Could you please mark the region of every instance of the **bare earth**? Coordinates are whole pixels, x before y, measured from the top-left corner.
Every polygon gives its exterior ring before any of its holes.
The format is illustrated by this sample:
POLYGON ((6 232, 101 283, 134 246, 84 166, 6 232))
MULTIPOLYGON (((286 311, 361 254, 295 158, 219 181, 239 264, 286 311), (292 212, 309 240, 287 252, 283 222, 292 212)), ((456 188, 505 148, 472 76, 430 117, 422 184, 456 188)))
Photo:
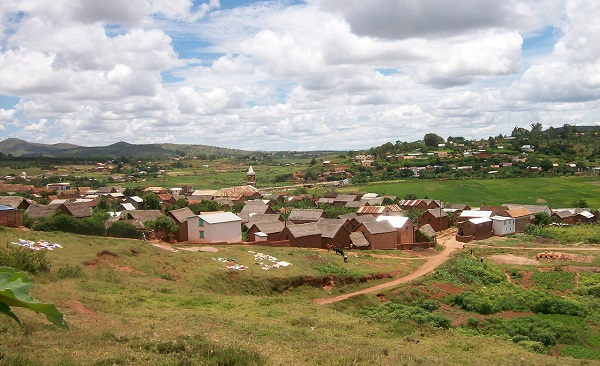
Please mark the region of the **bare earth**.
POLYGON ((540 265, 540 262, 534 259, 507 254, 508 255, 492 255, 488 258, 497 263, 502 264, 506 264, 529 265, 540 265))
POLYGON ((322 305, 329 304, 345 300, 358 295, 370 293, 409 282, 421 276, 431 272, 446 261, 454 251, 463 248, 463 243, 459 242, 455 240, 455 231, 450 231, 438 239, 438 242, 444 246, 444 250, 437 255, 428 258, 426 262, 414 272, 406 276, 395 279, 388 282, 360 290, 352 293, 344 294, 330 298, 319 298, 314 300, 315 303, 322 305))

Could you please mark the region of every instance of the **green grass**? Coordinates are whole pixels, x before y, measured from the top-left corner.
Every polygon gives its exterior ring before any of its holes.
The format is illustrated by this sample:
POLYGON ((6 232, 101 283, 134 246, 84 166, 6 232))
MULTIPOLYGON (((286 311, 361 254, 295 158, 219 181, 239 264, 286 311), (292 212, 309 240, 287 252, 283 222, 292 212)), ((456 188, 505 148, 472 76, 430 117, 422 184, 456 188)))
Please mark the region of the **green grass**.
POLYGON ((586 200, 589 206, 595 208, 600 207, 600 179, 589 177, 560 177, 556 178, 520 178, 477 180, 450 180, 446 181, 424 180, 408 180, 404 181, 375 183, 364 186, 352 186, 342 189, 346 191, 365 191, 377 193, 384 195, 394 195, 402 198, 407 194, 415 194, 420 198, 428 197, 434 199, 440 199, 445 202, 456 203, 467 203, 472 206, 489 205, 498 205, 506 203, 535 204, 547 205, 553 208, 566 207, 571 207, 573 201, 580 199, 586 200))
MULTIPOLYGON (((32 296, 44 302, 52 302, 64 313, 72 331, 67 332, 50 325, 42 316, 16 308, 24 328, 6 319, 0 320, 0 365, 313 365, 456 365, 477 364, 518 365, 521 357, 526 357, 528 365, 564 364, 575 365, 581 361, 568 358, 557 360, 546 355, 531 353, 508 339, 484 337, 441 329, 434 325, 449 325, 441 314, 431 316, 424 310, 401 307, 388 313, 397 319, 388 322, 365 316, 360 309, 376 309, 381 303, 376 293, 358 296, 330 306, 315 305, 314 299, 366 287, 386 280, 344 284, 343 277, 359 277, 396 271, 407 274, 424 262, 401 252, 360 252, 358 257, 350 256, 347 265, 335 253, 298 248, 276 248, 218 245, 219 253, 181 251, 173 253, 156 248, 140 240, 104 238, 57 233, 24 232, 7 229, 0 231, 0 242, 13 241, 20 237, 34 240, 44 239, 61 243, 64 248, 46 253, 52 271, 31 276, 36 287, 31 291, 32 296), (288 267, 265 271, 255 264, 253 254, 247 250, 266 253, 293 264, 288 267), (222 268, 226 265, 211 258, 221 256, 251 267, 248 271, 232 272, 222 268), (310 280, 334 275, 336 282, 330 295, 322 289, 322 281, 309 286, 310 280), (324 274, 323 268, 329 265, 339 271, 346 269, 348 273, 324 274), (56 272, 61 268, 71 268, 63 279, 56 272), (418 316, 426 325, 419 324, 410 319, 411 314, 418 316), (383 258, 375 254, 393 254, 398 258, 383 258), (82 266, 82 276, 74 269, 82 266)), ((383 291, 384 296, 392 297, 395 289, 383 291)), ((478 268, 467 264, 471 275, 478 268)), ((435 280, 435 274, 424 278, 435 280)))

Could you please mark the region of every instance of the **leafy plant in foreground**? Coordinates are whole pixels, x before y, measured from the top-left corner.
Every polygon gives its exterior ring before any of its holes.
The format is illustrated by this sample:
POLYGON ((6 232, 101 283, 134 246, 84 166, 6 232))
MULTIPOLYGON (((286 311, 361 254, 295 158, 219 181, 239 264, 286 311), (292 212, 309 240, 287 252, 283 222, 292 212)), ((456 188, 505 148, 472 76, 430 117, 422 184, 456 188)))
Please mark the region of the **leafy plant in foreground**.
POLYGON ((5 267, 0 267, 0 313, 6 314, 20 324, 18 317, 12 312, 11 307, 21 307, 30 309, 38 313, 43 313, 50 322, 62 328, 69 329, 68 325, 64 319, 63 314, 59 312, 53 304, 47 304, 39 303, 28 294, 29 290, 34 287, 25 272, 16 272, 13 268, 5 267))

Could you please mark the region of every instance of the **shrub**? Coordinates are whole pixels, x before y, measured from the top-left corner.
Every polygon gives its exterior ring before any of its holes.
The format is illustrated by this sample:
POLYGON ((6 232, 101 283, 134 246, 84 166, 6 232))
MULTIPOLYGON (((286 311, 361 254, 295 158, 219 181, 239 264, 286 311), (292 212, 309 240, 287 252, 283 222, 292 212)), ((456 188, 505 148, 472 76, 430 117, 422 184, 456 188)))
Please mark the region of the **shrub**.
POLYGON ((50 263, 46 257, 46 251, 43 250, 37 251, 25 248, 13 246, 8 246, 8 243, 6 248, 0 248, 0 267, 11 267, 19 271, 23 271, 34 274, 40 272, 46 272, 50 271, 50 263))
POLYGON ((82 267, 78 265, 72 266, 68 264, 64 267, 62 267, 57 270, 57 273, 58 277, 63 279, 68 278, 78 278, 83 277, 83 269, 82 267))
POLYGON ((400 320, 413 321, 420 324, 424 324, 436 327, 449 328, 451 325, 451 320, 442 313, 432 313, 427 311, 420 307, 411 306, 393 302, 388 302, 377 307, 368 309, 362 311, 363 315, 381 321, 400 320))
POLYGON ((518 342, 519 345, 532 352, 539 353, 544 353, 548 350, 547 349, 541 342, 535 341, 525 340, 521 340, 523 341, 518 342))
POLYGON ((420 307, 426 310, 431 312, 436 310, 440 307, 440 303, 436 300, 430 299, 420 299, 422 300, 418 300, 412 305, 420 307))
POLYGON ((501 310, 497 303, 492 300, 486 296, 482 294, 478 293, 474 293, 470 291, 466 291, 464 292, 450 297, 450 303, 461 307, 463 310, 470 311, 485 315, 496 313, 501 310))
POLYGON ((474 328, 477 328, 479 325, 479 320, 476 318, 472 317, 467 320, 467 326, 474 328))
POLYGON ((544 298, 540 300, 531 307, 532 311, 537 313, 552 314, 559 314, 577 316, 584 316, 587 311, 586 307, 581 303, 573 299, 561 298, 554 297, 552 298, 544 298))
POLYGON ((132 224, 128 222, 124 221, 115 221, 107 230, 107 235, 112 237, 129 238, 138 238, 139 234, 137 228, 132 224))
POLYGON ((438 275, 445 279, 456 283, 465 284, 472 284, 489 285, 495 283, 506 282, 506 277, 504 272, 493 264, 485 263, 469 258, 459 258, 452 261, 443 268, 438 271, 438 275))

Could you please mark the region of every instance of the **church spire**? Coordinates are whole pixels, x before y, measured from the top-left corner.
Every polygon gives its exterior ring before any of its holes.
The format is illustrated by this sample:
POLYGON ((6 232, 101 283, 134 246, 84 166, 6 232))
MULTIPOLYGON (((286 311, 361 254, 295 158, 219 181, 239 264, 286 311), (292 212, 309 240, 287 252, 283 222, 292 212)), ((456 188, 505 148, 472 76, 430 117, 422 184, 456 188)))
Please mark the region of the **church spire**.
POLYGON ((256 179, 255 173, 251 165, 247 173, 247 185, 253 186, 257 185, 256 184, 255 178, 256 179))

